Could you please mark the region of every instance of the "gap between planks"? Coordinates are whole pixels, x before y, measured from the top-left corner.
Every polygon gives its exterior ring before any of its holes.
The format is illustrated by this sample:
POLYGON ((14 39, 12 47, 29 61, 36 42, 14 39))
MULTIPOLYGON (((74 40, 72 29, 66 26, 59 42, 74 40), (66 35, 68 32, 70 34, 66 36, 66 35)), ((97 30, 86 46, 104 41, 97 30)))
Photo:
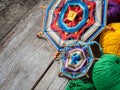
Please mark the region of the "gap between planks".
POLYGON ((54 62, 45 74, 44 76, 36 86, 36 88, 35 86, 33 90, 64 90, 66 85, 67 84, 69 79, 64 77, 59 77, 58 75, 60 70, 60 66, 59 62, 54 62))
POLYGON ((34 90, 41 80, 47 72, 52 65, 53 65, 54 61, 52 61, 44 72, 42 76, 36 81, 31 90, 34 90))

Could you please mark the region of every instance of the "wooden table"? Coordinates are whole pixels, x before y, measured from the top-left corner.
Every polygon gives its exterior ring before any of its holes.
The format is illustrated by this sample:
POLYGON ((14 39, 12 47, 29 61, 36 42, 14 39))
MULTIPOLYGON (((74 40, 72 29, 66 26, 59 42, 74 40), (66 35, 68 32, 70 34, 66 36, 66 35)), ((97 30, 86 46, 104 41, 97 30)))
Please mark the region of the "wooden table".
POLYGON ((40 31, 42 31, 41 27, 42 25, 42 10, 38 7, 41 5, 48 5, 50 2, 50 0, 45 0, 47 1, 42 1, 39 3, 21 20, 5 38, 0 41, 0 90, 64 90, 65 87, 69 79, 58 77, 59 69, 59 62, 53 62, 53 57, 56 52, 50 45, 47 41, 46 39, 38 39, 36 36, 36 34, 40 31))

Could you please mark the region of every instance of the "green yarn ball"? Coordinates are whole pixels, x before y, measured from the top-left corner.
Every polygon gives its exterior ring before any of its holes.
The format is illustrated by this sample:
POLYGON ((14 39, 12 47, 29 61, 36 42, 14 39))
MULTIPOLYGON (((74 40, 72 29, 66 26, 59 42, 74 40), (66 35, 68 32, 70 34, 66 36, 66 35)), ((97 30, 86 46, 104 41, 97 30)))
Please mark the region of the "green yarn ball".
POLYGON ((94 86, 93 85, 90 81, 85 79, 83 80, 78 79, 76 80, 70 80, 65 89, 66 90, 95 90, 94 86))
POLYGON ((107 54, 104 55, 100 58, 98 62, 97 61, 93 69, 93 75, 92 77, 94 85, 95 86, 97 90, 120 90, 120 57, 115 55, 107 54))

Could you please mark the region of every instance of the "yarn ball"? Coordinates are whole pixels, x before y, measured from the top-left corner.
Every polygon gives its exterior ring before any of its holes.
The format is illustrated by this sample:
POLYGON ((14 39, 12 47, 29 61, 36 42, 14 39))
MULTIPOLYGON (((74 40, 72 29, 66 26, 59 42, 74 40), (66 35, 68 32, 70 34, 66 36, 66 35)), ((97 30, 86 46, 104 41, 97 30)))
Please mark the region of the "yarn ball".
POLYGON ((65 89, 66 90, 95 90, 95 89, 92 83, 88 80, 87 79, 83 80, 78 79, 76 80, 70 80, 67 85, 65 89))
POLYGON ((106 26, 110 28, 105 28, 102 33, 100 37, 100 44, 103 49, 103 52, 107 54, 115 54, 119 56, 120 56, 120 23, 112 23, 108 25, 109 26, 106 26))
POLYGON ((114 22, 120 22, 120 5, 118 3, 114 2, 110 1, 112 2, 108 2, 107 16, 107 24, 114 22))
POLYGON ((95 86, 97 90, 120 90, 120 57, 115 55, 110 54, 106 54, 102 56, 99 60, 94 66, 93 71, 93 75, 92 77, 94 85, 95 86))

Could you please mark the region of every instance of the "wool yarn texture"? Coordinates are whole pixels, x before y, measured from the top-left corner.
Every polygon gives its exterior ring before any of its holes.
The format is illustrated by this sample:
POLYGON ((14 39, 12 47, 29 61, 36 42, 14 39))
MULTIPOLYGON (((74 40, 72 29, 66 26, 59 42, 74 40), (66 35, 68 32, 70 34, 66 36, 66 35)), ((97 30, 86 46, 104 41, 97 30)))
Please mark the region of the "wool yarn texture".
POLYGON ((119 4, 120 4, 120 0, 107 0, 110 2, 115 2, 119 4))
POLYGON ((107 16, 107 24, 109 24, 115 22, 120 22, 120 4, 116 3, 118 2, 109 1, 108 3, 107 16))
POLYGON ((84 80, 82 79, 83 80, 78 79, 76 80, 70 80, 67 85, 65 89, 66 90, 95 90, 94 86, 93 85, 89 80, 85 79, 84 80))
POLYGON ((92 78, 94 85, 95 86, 97 90, 120 90, 120 57, 116 55, 108 54, 104 54, 98 61, 98 63, 97 61, 95 65, 94 65, 92 78))
POLYGON ((108 25, 109 26, 106 26, 110 28, 105 28, 101 34, 100 39, 100 44, 103 49, 103 52, 106 54, 115 54, 119 56, 120 56, 120 23, 112 23, 108 25))

